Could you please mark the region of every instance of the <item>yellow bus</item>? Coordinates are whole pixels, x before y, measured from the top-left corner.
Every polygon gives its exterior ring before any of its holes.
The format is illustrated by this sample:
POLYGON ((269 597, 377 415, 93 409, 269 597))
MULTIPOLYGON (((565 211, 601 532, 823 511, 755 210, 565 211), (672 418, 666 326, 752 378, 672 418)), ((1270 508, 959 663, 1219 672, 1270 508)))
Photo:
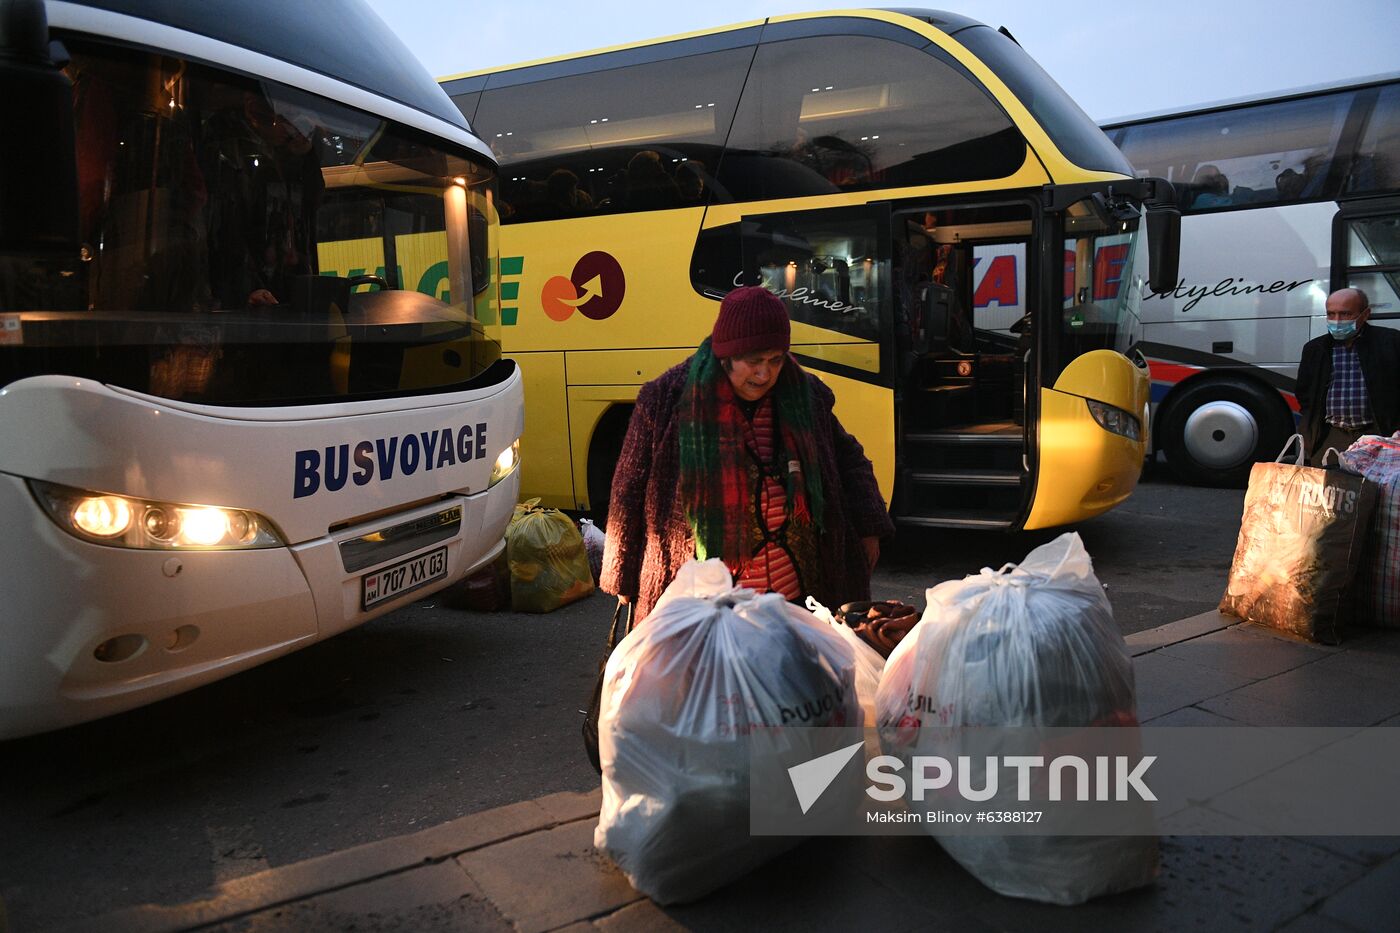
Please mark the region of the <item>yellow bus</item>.
POLYGON ((784 298, 793 320, 793 354, 835 389, 839 419, 863 443, 894 516, 904 524, 996 528, 1046 528, 1094 516, 1124 500, 1136 486, 1146 449, 1149 385, 1145 361, 1133 348, 1148 260, 1138 232, 1152 222, 1153 282, 1174 281, 1175 213, 1146 207, 1167 200, 1168 185, 1139 178, 1113 144, 1008 34, 959 16, 939 12, 860 10, 785 16, 439 80, 501 163, 499 270, 503 353, 519 362, 526 384, 527 429, 522 440, 522 492, 556 508, 603 511, 622 438, 639 387, 691 353, 710 330, 723 294, 740 284, 763 284, 784 298))

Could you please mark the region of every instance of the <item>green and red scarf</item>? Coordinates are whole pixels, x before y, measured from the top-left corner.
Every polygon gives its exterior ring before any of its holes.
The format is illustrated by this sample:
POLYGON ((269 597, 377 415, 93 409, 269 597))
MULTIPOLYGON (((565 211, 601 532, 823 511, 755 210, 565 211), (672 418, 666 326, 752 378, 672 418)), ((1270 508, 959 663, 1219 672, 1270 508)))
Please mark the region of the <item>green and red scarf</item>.
MULTIPOLYGON (((705 339, 693 357, 678 404, 678 433, 680 449, 679 491, 694 538, 697 558, 721 557, 732 568, 749 559, 752 502, 744 436, 745 420, 727 373, 705 339)), ((772 394, 783 459, 799 467, 786 473, 787 507, 794 523, 814 523, 820 531, 824 502, 820 468, 813 442, 813 415, 805 375, 791 355, 785 361, 772 394)))

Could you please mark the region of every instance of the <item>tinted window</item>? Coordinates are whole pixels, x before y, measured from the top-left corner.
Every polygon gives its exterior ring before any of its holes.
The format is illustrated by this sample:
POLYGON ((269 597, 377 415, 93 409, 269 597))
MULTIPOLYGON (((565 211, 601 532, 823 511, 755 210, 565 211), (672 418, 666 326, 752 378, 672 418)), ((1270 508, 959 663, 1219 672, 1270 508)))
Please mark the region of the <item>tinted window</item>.
POLYGON ((1400 86, 1390 86, 1380 90, 1370 119, 1360 141, 1346 186, 1347 193, 1368 193, 1400 188, 1400 86))
POLYGON ((1151 175, 1165 178, 1175 184, 1181 209, 1188 211, 1336 197, 1333 161, 1353 97, 1349 92, 1315 98, 1220 111, 1128 127, 1122 136, 1122 149, 1139 176, 1151 175))
MULTIPOLYGON (((792 321, 834 333, 794 335, 794 343, 818 344, 829 339, 850 344, 841 337, 877 343, 886 327, 892 292, 891 272, 883 244, 888 241, 888 219, 868 206, 753 216, 739 223, 710 229, 703 234, 692 262, 696 287, 716 298, 741 285, 762 285, 785 300, 792 321)), ((862 364, 847 364, 878 372, 878 352, 862 364)), ((797 352, 821 355, 809 349, 797 352)))
POLYGON ((1400 219, 1395 216, 1381 216, 1356 219, 1347 222, 1347 269, 1345 284, 1363 289, 1369 297, 1374 317, 1381 320, 1400 320, 1400 244, 1400 219))
POLYGON ((986 63, 1030 111, 1067 158, 1082 168, 1127 174, 1131 171, 1120 153, 1065 91, 1013 40, 986 26, 979 26, 959 31, 956 39, 986 63))
POLYGON ((168 25, 287 61, 385 96, 459 126, 466 125, 438 85, 387 25, 366 4, 353 0, 320 0, 316 3, 289 3, 284 0, 242 0, 220 3, 161 0, 84 0, 85 5, 108 9, 168 25))
POLYGON ((40 373, 80 376, 171 399, 233 405, 338 401, 469 386, 499 358, 499 347, 485 333, 489 308, 467 291, 481 287, 489 300, 491 167, 427 143, 423 136, 304 91, 165 56, 70 37, 81 256, 10 256, 0 263, 0 310, 22 338, 0 345, 0 385, 40 373), (392 288, 374 291, 352 279, 376 275, 392 288))
POLYGON ((474 125, 474 116, 482 93, 478 92, 465 93, 452 96, 452 100, 465 118, 474 125))
POLYGON ((720 172, 720 184, 729 195, 740 201, 1002 177, 1013 173, 1024 162, 1026 147, 1015 127, 989 96, 961 71, 932 54, 896 42, 865 36, 825 36, 768 43, 759 47, 720 172))
POLYGON ((482 96, 474 126, 501 160, 502 221, 509 223, 618 212, 700 206, 709 196, 715 168, 753 50, 741 48, 488 90, 482 96))

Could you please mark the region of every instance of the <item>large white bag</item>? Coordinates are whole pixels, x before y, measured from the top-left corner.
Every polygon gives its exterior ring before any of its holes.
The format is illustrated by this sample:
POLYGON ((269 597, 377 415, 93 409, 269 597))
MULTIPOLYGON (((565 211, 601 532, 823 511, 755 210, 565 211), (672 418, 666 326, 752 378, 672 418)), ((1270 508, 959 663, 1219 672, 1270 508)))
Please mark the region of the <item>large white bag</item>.
MULTIPOLYGON (((926 614, 889 657, 877 695, 876 710, 882 748, 909 764, 913 755, 956 755, 954 731, 941 727, 1073 727, 1136 724, 1134 681, 1130 657, 1079 536, 1070 532, 1032 551, 1023 563, 944 583, 928 590, 926 614)), ((1069 905, 1152 882, 1157 868, 1157 838, 1122 836, 980 836, 939 833, 944 824, 924 823, 948 853, 987 886, 1001 894, 1069 905)), ((910 807, 936 808, 936 801, 927 799, 910 807)))
POLYGON ((599 721, 599 745, 604 795, 594 844, 617 863, 634 887, 662 905, 693 900, 737 878, 797 843, 792 837, 750 835, 750 736, 763 729, 768 743, 779 727, 858 726, 863 722, 855 687, 853 653, 829 627, 776 595, 735 588, 721 560, 688 563, 645 621, 619 644, 606 666, 599 721))

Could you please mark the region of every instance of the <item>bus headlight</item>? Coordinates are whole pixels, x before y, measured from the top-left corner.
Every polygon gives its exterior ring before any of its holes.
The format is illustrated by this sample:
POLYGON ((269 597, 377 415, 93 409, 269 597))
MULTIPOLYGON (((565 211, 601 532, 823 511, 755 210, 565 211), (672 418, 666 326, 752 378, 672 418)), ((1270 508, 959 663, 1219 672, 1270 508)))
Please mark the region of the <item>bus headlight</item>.
POLYGON ((1123 409, 1090 399, 1085 399, 1090 411, 1096 422, 1107 431, 1123 436, 1136 441, 1141 439, 1141 423, 1137 417, 1123 409))
POLYGON ((509 475, 511 471, 515 469, 519 462, 519 439, 516 439, 510 446, 504 449, 498 457, 493 467, 488 487, 493 486, 509 475))
POLYGON ((39 481, 30 481, 31 490, 50 518, 62 529, 80 539, 119 547, 166 550, 232 549, 278 547, 284 543, 267 519, 251 511, 218 507, 172 503, 87 491, 39 481))

